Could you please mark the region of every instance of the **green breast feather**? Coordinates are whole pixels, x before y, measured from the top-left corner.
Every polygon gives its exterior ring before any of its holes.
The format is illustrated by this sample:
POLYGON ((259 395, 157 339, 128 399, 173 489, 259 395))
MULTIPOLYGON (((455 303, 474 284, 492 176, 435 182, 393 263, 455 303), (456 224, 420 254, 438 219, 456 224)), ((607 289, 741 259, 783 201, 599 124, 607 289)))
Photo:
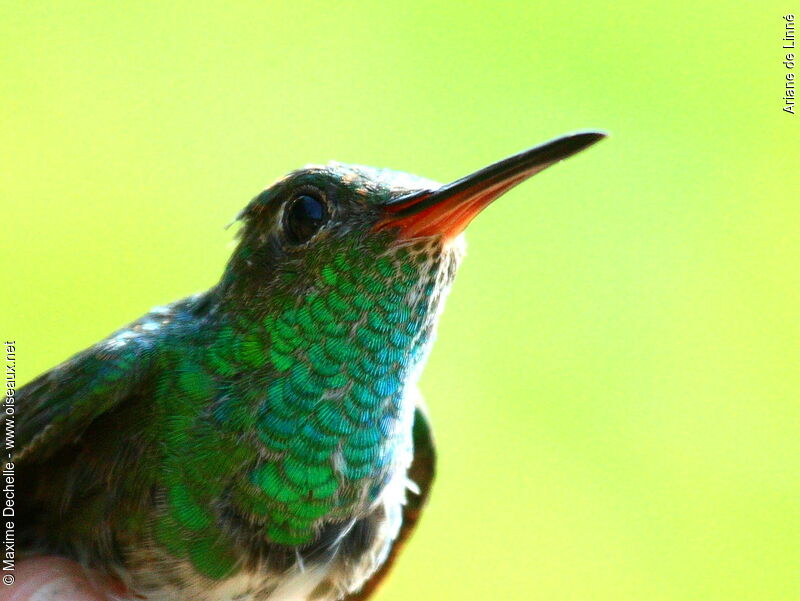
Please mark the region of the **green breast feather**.
POLYGON ((237 559, 234 551, 219 538, 214 512, 223 498, 239 519, 261 526, 268 541, 295 546, 311 541, 320 518, 346 520, 357 507, 373 502, 399 464, 407 468, 411 457, 410 423, 413 418, 413 403, 403 402, 407 383, 427 349, 432 326, 430 305, 435 302, 438 265, 427 265, 430 276, 420 281, 418 267, 430 259, 423 246, 403 248, 374 260, 360 249, 339 252, 329 261, 322 261, 316 289, 302 298, 274 298, 274 307, 255 324, 246 313, 235 323, 224 323, 197 335, 204 341, 196 346, 209 349, 194 356, 177 351, 160 359, 177 365, 178 377, 161 379, 155 398, 166 419, 164 477, 168 511, 158 517, 155 539, 176 555, 189 555, 200 570, 211 576, 225 573, 237 559), (208 412, 197 411, 211 398, 216 399, 208 412), (374 274, 365 283, 364 274, 374 274))

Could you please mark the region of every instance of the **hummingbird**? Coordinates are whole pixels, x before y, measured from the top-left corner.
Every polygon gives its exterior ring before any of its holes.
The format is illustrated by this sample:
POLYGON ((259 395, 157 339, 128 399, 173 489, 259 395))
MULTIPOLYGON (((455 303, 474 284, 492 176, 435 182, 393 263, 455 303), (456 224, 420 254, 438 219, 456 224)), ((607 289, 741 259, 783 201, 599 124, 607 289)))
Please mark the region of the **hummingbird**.
POLYGON ((238 214, 238 243, 217 285, 206 291, 158 308, 31 381, 17 392, 15 463, 22 509, 17 537, 23 554, 57 554, 116 577, 133 596, 151 601, 359 601, 371 596, 419 519, 434 477, 435 455, 431 426, 416 383, 432 345, 443 306, 465 251, 463 231, 480 211, 523 180, 603 139, 599 131, 567 135, 519 153, 445 185, 402 172, 334 162, 295 170, 260 193, 238 214))

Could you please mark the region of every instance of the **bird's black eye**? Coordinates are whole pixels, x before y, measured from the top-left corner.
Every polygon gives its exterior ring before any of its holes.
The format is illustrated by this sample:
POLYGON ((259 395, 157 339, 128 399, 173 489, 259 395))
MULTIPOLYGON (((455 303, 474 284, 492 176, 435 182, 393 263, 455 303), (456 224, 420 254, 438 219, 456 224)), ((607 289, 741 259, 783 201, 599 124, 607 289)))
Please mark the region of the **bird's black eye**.
POLYGON ((285 226, 288 239, 295 244, 302 244, 311 239, 328 220, 328 211, 324 202, 315 196, 306 193, 298 196, 292 200, 286 213, 285 226))

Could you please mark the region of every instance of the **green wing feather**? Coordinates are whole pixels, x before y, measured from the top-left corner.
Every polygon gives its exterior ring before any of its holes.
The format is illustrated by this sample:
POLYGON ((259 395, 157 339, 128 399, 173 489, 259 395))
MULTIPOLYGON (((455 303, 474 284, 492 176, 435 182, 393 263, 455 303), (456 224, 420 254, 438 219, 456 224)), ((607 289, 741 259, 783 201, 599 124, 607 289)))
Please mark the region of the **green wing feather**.
POLYGON ((148 377, 152 363, 153 343, 158 334, 157 328, 142 330, 143 324, 151 323, 152 315, 148 315, 92 347, 85 350, 22 387, 17 393, 16 459, 22 461, 38 461, 46 459, 61 447, 74 441, 93 420, 122 403, 133 394, 139 392, 148 377))

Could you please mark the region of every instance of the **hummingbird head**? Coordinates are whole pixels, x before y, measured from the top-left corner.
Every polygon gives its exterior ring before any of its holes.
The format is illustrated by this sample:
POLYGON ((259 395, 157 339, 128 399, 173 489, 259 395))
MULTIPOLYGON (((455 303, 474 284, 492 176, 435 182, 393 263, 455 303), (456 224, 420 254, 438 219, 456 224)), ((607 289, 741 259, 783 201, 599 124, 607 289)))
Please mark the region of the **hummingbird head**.
POLYGON ((243 223, 240 242, 230 262, 223 282, 228 293, 250 303, 257 297, 287 294, 296 298, 341 285, 348 297, 362 296, 377 299, 384 295, 397 296, 402 288, 412 302, 448 290, 464 252, 463 232, 472 219, 495 199, 533 175, 604 138, 599 131, 572 134, 519 153, 446 185, 402 172, 333 162, 323 166, 310 166, 290 173, 257 195, 237 217, 243 223))
MULTIPOLYGON (((296 170, 261 193, 241 212, 240 240, 217 290, 213 311, 220 329, 208 354, 240 377, 231 380, 232 396, 251 407, 259 442, 282 463, 276 471, 268 469, 249 483, 296 499, 301 506, 289 521, 274 524, 267 533, 271 540, 295 545, 311 539, 315 516, 351 515, 365 510, 383 494, 404 495, 405 471, 411 463, 411 432, 415 402, 412 387, 434 338, 437 319, 463 253, 463 230, 481 210, 510 188, 552 164, 598 141, 603 134, 585 133, 568 136, 518 154, 446 185, 398 172, 335 163, 296 170), (306 480, 310 472, 318 482, 306 480)), ((222 402, 223 413, 236 405, 222 402)))

